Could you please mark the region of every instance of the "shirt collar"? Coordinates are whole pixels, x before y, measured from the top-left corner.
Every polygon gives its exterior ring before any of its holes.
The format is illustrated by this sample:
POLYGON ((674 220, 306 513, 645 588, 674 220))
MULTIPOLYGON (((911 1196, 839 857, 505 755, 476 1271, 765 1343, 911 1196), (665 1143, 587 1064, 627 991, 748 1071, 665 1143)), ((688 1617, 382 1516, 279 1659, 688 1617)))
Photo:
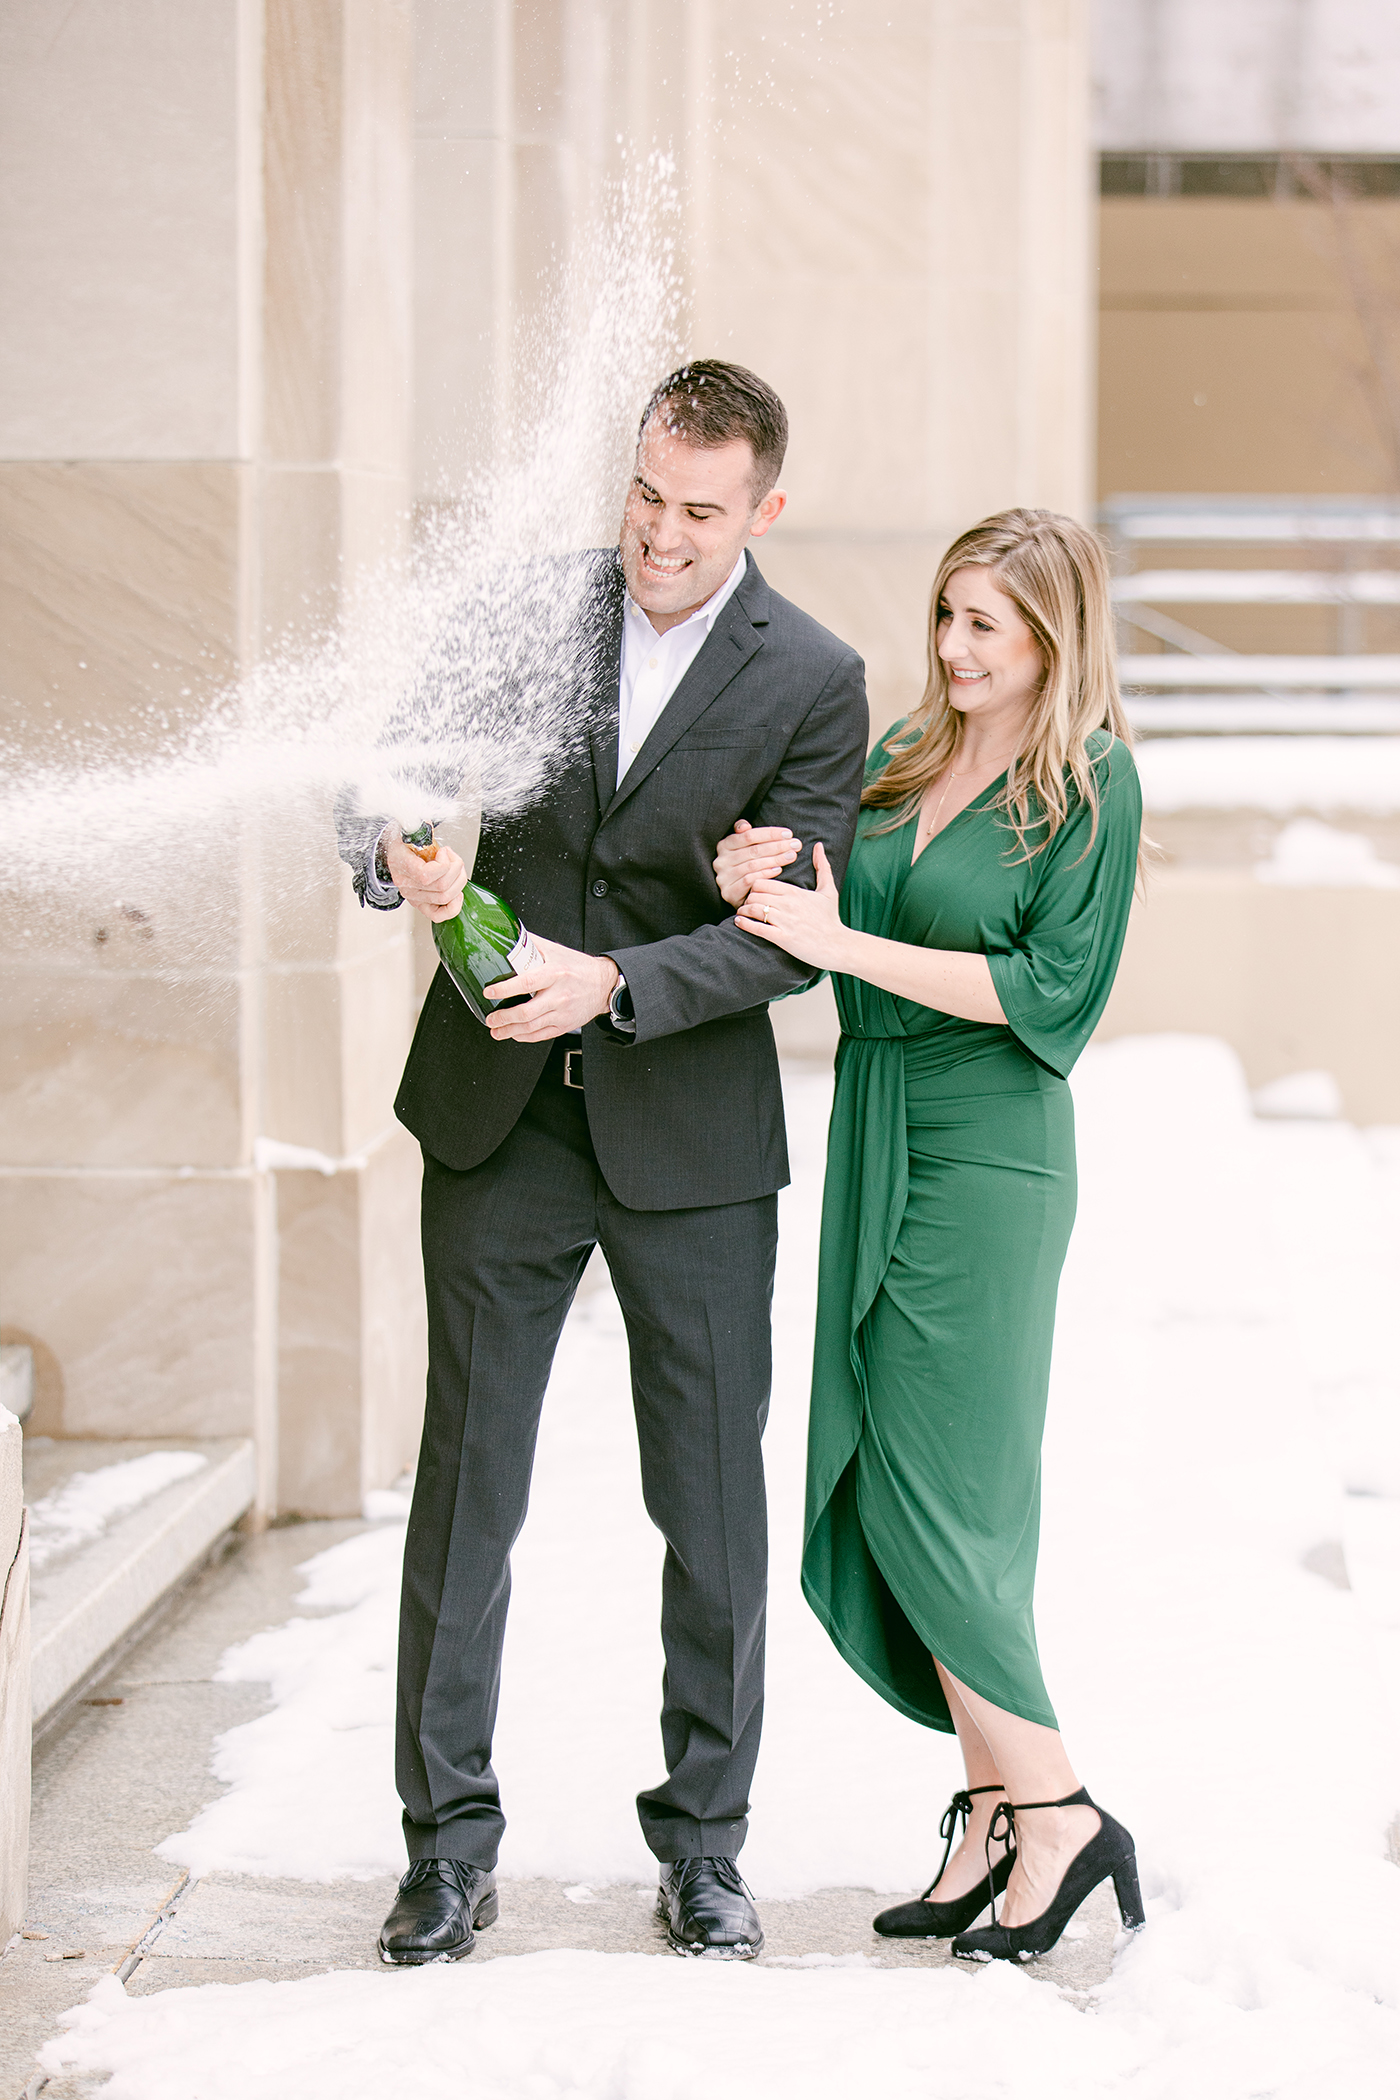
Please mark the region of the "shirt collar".
MULTIPOLYGON (((702 623, 708 632, 743 578, 747 567, 747 549, 743 549, 727 578, 708 599, 683 621, 667 631, 666 635, 683 632, 693 624, 702 623)), ((626 614, 644 623, 653 643, 665 640, 666 636, 658 635, 644 609, 638 606, 628 590, 625 595, 626 614)))

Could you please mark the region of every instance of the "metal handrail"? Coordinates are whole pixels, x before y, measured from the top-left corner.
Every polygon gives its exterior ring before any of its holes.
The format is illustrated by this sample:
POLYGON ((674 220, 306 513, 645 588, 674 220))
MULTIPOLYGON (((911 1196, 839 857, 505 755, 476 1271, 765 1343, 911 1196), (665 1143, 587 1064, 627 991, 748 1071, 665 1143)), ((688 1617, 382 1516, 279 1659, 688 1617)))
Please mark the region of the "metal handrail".
POLYGON ((1123 604, 1400 605, 1400 570, 1360 571, 1219 570, 1187 568, 1137 571, 1114 578, 1112 588, 1115 601, 1123 604))
POLYGON ((1122 494, 1104 500, 1099 518, 1114 539, 1121 543, 1200 544, 1298 544, 1338 542, 1400 545, 1400 496, 1336 497, 1176 494, 1122 494))

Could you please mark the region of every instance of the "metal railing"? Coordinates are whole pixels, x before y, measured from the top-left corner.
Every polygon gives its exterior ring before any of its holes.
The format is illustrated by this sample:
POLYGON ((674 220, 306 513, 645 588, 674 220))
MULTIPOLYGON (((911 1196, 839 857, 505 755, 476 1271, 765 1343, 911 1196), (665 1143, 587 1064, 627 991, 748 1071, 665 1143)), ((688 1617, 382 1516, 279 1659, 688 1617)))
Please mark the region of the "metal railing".
POLYGON ((1104 504, 1100 518, 1116 555, 1114 593, 1122 630, 1136 629, 1163 642, 1161 652, 1124 650, 1120 660, 1127 710, 1136 727, 1149 734, 1231 732, 1400 733, 1400 654, 1368 652, 1363 645, 1366 608, 1400 608, 1400 497, 1332 498, 1188 495, 1119 495, 1104 504), (1162 608, 1211 607, 1331 607, 1338 613, 1338 648, 1332 653, 1237 652, 1162 608), (1304 568, 1134 568, 1140 548, 1295 549, 1337 564, 1304 568), (1397 567, 1360 566, 1367 556, 1394 549, 1397 567))

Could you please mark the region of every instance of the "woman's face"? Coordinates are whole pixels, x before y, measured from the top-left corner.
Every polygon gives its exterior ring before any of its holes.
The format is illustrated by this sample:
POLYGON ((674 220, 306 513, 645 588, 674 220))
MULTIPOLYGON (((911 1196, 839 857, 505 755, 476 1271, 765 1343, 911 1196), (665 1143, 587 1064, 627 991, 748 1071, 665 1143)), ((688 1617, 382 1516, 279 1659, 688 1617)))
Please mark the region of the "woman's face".
POLYGON ((937 612, 936 651, 948 669, 951 705, 960 712, 981 717, 1025 718, 1043 678, 1046 665, 1034 635, 1012 600, 996 586, 988 567, 961 568, 949 579, 937 612))

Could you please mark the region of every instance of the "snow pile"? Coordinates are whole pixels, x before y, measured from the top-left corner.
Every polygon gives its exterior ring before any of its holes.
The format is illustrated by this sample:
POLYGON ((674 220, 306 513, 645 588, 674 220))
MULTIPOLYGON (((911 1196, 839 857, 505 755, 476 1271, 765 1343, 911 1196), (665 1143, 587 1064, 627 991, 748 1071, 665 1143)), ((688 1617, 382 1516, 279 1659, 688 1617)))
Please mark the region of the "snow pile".
POLYGON ((36 1570, 52 1559, 96 1539, 113 1522, 177 1482, 201 1470, 209 1462, 204 1454, 187 1451, 158 1451, 87 1472, 74 1473, 64 1485, 30 1506, 30 1566, 36 1570))
POLYGON ((1315 1120, 1331 1120, 1341 1117, 1343 1103, 1339 1084, 1331 1071, 1310 1069, 1285 1075, 1254 1090, 1251 1098, 1256 1115, 1272 1118, 1315 1120))
POLYGON ((1134 755, 1142 778, 1145 803, 1149 811, 1219 808, 1261 809, 1284 815, 1300 810, 1323 811, 1346 809, 1382 815, 1400 810, 1400 736, 1260 735, 1149 738, 1136 746, 1134 755))
POLYGON ((1400 888, 1400 867, 1379 857, 1372 840, 1361 834, 1343 831, 1312 818, 1298 818, 1289 823, 1274 840, 1270 858, 1255 865, 1255 876, 1260 881, 1282 886, 1400 888))
MULTIPOLYGON (((1041 2096, 1041 2100, 1107 2100, 1141 2064, 1144 2047, 1006 1968, 975 1972, 743 1969, 660 1958, 558 1952, 391 1976, 331 1974, 296 1983, 203 1988, 128 2001, 110 1978, 74 2016, 70 2039, 45 2051, 45 2064, 92 2062, 116 2070, 109 2100, 283 2100, 346 2100, 350 2094, 439 2100, 714 2100, 851 2100, 851 2095, 880 2095, 882 2100, 966 2100, 980 2094, 1041 2096)), ((1347 2099, 1382 2088, 1359 2083, 1347 2099)))
MULTIPOLYGON (((1385 1857, 1385 1831, 1400 1804, 1393 1750, 1400 1676, 1400 1411, 1388 1323, 1400 1241, 1400 1133, 1360 1133, 1337 1121, 1258 1121, 1233 1054, 1205 1039, 1158 1037, 1091 1048, 1076 1075, 1082 1210, 1065 1275, 1047 1444, 1039 1623, 1048 1684, 1085 1783, 1136 1833, 1149 1929, 1124 1949, 1090 2016, 1023 1974, 780 1967, 735 1973, 656 1959, 555 1953, 404 1976, 361 1974, 125 1997, 105 1982, 45 2062, 117 2073, 112 2100, 391 2094, 692 2100, 722 2084, 740 2100, 815 2100, 862 2091, 964 2100, 1122 2094, 1130 2100, 1376 2100, 1393 2092, 1400 2015, 1400 1876, 1385 1857)), ((502 1875, 542 1874, 588 1888, 649 1876, 630 1797, 657 1775, 659 1545, 641 1507, 620 1316, 604 1290, 571 1319, 548 1401, 531 1515, 519 1546, 497 1755, 510 1819, 502 1875), (557 1752, 559 1714, 573 1722, 567 1758, 557 1752)), ((768 1717, 744 1869, 762 1899, 833 1884, 909 1891, 933 1870, 937 1816, 958 1775, 955 1747, 894 1715, 838 1661, 797 1594, 802 1452, 826 1081, 789 1080, 795 1184, 784 1200, 769 1459, 774 1543, 768 1717)), ((309 1563, 306 1605, 328 1612, 259 1636, 226 1659, 226 1674, 271 1682, 273 1710, 221 1741, 219 1773, 231 1789, 163 1852, 181 1862, 314 1877, 400 1868, 391 1773, 394 1580, 401 1525, 392 1522, 309 1563)))

